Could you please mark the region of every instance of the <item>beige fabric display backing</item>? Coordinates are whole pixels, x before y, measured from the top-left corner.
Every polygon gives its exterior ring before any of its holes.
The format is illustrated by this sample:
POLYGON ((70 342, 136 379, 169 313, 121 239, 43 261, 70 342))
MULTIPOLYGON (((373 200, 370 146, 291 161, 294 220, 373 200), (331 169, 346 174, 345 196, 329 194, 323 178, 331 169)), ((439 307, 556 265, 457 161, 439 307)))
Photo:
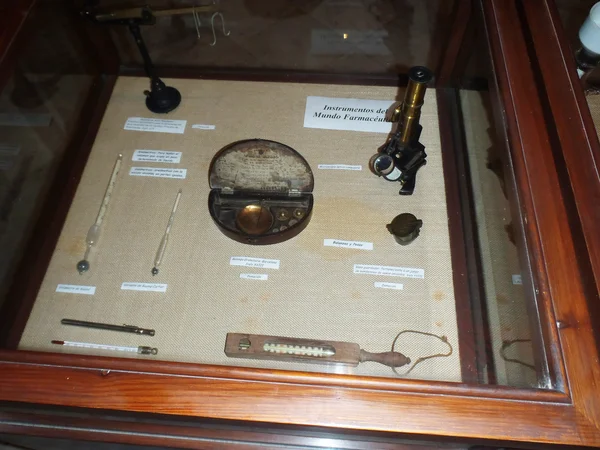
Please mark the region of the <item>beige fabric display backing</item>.
MULTIPOLYGON (((395 376, 390 368, 371 362, 352 368, 227 358, 223 351, 226 332, 236 332, 355 342, 370 352, 388 351, 396 334, 405 328, 446 335, 454 348, 453 356, 424 361, 410 374, 412 378, 451 381, 461 380, 448 225, 435 92, 428 91, 422 113, 422 141, 427 148, 428 164, 419 172, 414 196, 398 196, 399 185, 376 177, 367 168, 369 158, 387 137, 382 133, 323 130, 302 127, 307 96, 394 100, 401 96, 395 88, 274 83, 190 80, 165 80, 183 93, 181 107, 163 118, 188 120, 184 135, 123 130, 128 117, 157 117, 145 109, 143 91, 149 87, 146 78, 121 77, 118 81, 21 342, 20 349, 92 354, 201 363, 388 376, 395 376), (209 164, 215 153, 230 142, 250 138, 264 138, 286 143, 308 160, 315 176, 314 210, 311 222, 300 235, 279 245, 249 246, 226 238, 213 223, 207 210, 209 164), (125 156, 102 227, 101 239, 90 255, 91 270, 80 276, 74 267, 84 254, 86 232, 95 219, 118 152, 125 156), (420 237, 407 247, 397 245, 384 226, 401 212, 411 212, 424 221, 420 237), (117 352, 82 350, 50 344, 53 339, 133 346, 146 345, 159 348, 156 358, 117 352), (59 322, 64 318, 137 325, 157 329, 155 337, 63 326, 59 322), (353 274, 353 264, 371 264, 425 269, 425 279, 353 274), (150 275, 154 258, 179 187, 183 193, 159 276, 150 275), (182 151, 181 164, 131 162, 135 149, 182 151), (186 180, 129 176, 131 166, 187 168, 186 180), (233 267, 228 263, 233 255, 281 260, 280 270, 233 267), (373 251, 323 247, 326 238, 373 242, 373 251), (123 282, 168 283, 167 293, 120 290, 123 282), (96 286, 95 296, 55 293, 58 283, 96 286), (318 164, 363 165, 362 171, 318 170, 318 164), (374 288, 375 281, 404 283, 404 290, 374 288), (240 279, 240 273, 268 273, 268 281, 240 279), (192 129, 192 124, 215 124, 216 130, 192 129)), ((397 349, 412 358, 448 351, 445 345, 431 337, 407 335, 399 340, 397 349)))
POLYGON ((597 133, 600 138, 600 95, 595 91, 590 92, 586 94, 586 98, 597 133))

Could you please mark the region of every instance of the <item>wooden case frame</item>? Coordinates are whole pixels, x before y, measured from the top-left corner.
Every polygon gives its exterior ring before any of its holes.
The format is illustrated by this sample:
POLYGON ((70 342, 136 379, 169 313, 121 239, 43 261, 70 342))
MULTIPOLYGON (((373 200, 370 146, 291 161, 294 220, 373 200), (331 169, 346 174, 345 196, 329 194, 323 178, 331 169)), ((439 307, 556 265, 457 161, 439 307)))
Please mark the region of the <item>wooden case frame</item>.
MULTIPOLYGON (((497 95, 504 111, 498 117, 510 146, 510 162, 516 178, 511 192, 525 231, 524 241, 534 274, 533 285, 526 287, 536 293, 550 377, 551 390, 528 390, 493 386, 360 377, 284 371, 1 350, 0 355, 0 401, 6 402, 0 415, 0 431, 79 437, 84 430, 89 430, 88 440, 110 435, 112 440, 135 443, 161 443, 195 448, 204 445, 190 437, 202 434, 197 425, 215 420, 230 424, 250 424, 276 427, 282 433, 316 433, 311 445, 324 447, 343 444, 348 448, 362 448, 352 439, 415 438, 600 446, 600 368, 598 342, 593 327, 598 317, 596 309, 600 271, 598 234, 594 232, 593 209, 600 192, 597 167, 599 145, 576 76, 570 51, 561 33, 555 9, 550 0, 481 0, 494 69, 497 95), (195 420, 181 425, 118 421, 105 410, 139 414, 150 413, 168 422, 168 416, 195 420), (42 404, 78 409, 78 418, 63 415, 61 411, 35 412, 42 404), (102 416, 81 417, 91 410, 102 412, 102 416)), ((72 151, 79 155, 63 175, 69 179, 53 202, 56 218, 37 243, 37 264, 23 276, 42 277, 85 163, 95 132, 92 128, 72 151)), ((440 76, 450 79, 466 33, 456 33, 448 46, 440 76)), ((103 105, 108 100, 116 71, 116 61, 106 60, 104 65, 112 68, 104 88, 91 93, 90 101, 103 105)), ((438 95, 440 114, 452 114, 452 91, 442 89, 438 95)), ((223 432, 218 436, 246 442, 255 431, 223 432)), ((440 127, 444 146, 456 140, 451 124, 440 127)), ((23 283, 22 298, 35 298, 36 285, 23 283)), ((96 108, 88 119, 98 124, 104 109, 96 108)), ((457 2, 457 10, 468 15, 470 2, 457 2)), ((11 42, 2 35, 2 60, 11 42)), ((457 23, 469 21, 456 12, 457 23)))

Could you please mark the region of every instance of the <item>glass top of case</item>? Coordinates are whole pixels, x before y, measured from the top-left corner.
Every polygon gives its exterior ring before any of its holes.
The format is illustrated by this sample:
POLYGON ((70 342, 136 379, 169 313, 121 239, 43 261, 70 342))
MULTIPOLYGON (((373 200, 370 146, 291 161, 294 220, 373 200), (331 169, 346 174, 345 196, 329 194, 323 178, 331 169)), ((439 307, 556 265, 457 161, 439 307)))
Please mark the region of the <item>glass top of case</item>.
MULTIPOLYGON (((490 91, 493 77, 481 11, 474 10, 470 21, 458 20, 458 3, 442 1, 340 0, 291 1, 223 0, 211 3, 108 1, 81 7, 76 17, 41 0, 27 20, 32 31, 0 86, 0 237, 7 248, 0 261, 3 309, 8 325, 2 346, 25 350, 371 376, 547 388, 548 370, 540 340, 521 221, 512 196, 514 180, 502 131, 495 128, 501 100, 490 91), (222 189, 212 198, 209 171, 219 150, 247 138, 278 142, 298 153, 315 178, 312 193, 291 188, 281 192, 222 189), (46 237, 44 267, 31 280, 36 289, 23 290, 33 256, 45 238, 43 223, 54 217, 62 227, 46 237), (470 39, 462 45, 451 71, 445 55, 455 34, 468 25, 470 39), (119 72, 104 104, 99 93, 107 83, 111 61, 118 61, 119 72), (93 143, 88 157, 79 165, 72 163, 86 138, 93 143), (80 180, 70 188, 62 183, 67 173, 80 180), (61 209, 56 200, 66 193, 71 205, 61 209), (439 130, 452 129, 452 139, 439 130)), ((273 162, 266 153, 251 172, 290 187, 285 158, 273 162)), ((233 186, 245 186, 245 163, 232 166, 233 186)))

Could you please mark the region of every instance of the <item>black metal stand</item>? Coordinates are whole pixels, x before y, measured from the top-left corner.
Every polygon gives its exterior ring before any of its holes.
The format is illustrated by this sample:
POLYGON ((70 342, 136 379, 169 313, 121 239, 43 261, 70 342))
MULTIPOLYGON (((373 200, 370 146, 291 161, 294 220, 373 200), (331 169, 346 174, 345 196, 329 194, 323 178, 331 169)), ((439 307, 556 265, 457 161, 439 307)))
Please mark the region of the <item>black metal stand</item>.
POLYGON ((169 113, 179 106, 181 99, 181 94, 176 88, 167 86, 162 80, 155 75, 154 70, 154 66, 148 52, 142 37, 139 24, 135 23, 129 23, 129 29, 136 43, 144 61, 145 72, 150 79, 150 91, 144 91, 146 98, 146 105, 149 110, 155 113, 162 114, 169 113))

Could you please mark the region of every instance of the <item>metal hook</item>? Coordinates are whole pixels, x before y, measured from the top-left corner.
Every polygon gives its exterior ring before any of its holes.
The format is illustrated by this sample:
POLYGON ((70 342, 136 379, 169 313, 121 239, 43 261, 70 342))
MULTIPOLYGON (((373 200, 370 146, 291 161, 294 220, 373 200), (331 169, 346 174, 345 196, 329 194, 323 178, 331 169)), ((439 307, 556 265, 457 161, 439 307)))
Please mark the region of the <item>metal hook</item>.
POLYGON ((199 40, 201 36, 200 34, 200 30, 201 24, 199 16, 196 10, 194 5, 192 8, 192 14, 197 33, 197 34, 199 40))
POLYGON ((219 12, 216 12, 212 15, 211 20, 211 25, 213 36, 213 42, 208 45, 212 46, 216 45, 217 40, 214 21, 215 17, 219 16, 221 20, 222 24, 222 31, 224 36, 228 36, 230 35, 230 31, 226 31, 225 26, 223 14, 219 12))

